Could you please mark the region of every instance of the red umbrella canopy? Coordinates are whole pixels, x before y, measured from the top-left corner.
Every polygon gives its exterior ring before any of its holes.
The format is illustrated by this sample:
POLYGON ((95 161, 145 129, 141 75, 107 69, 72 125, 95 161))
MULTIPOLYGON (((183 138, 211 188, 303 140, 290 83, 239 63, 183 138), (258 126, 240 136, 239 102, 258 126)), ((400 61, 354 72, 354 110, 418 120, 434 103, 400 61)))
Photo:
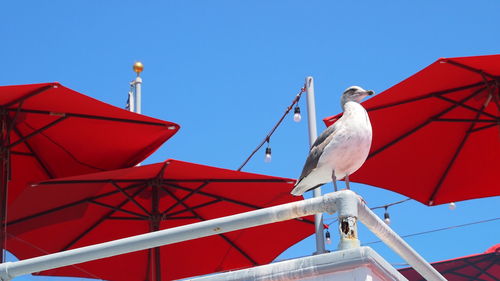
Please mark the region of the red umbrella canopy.
POLYGON ((7 86, 0 86, 0 96, 1 120, 3 125, 1 149, 10 153, 10 164, 9 201, 12 202, 27 184, 48 179, 128 167, 132 166, 142 161, 179 130, 179 125, 134 113, 99 101, 72 90, 57 83, 40 84, 7 86))
MULTIPOLYGON (((468 256, 441 262, 432 263, 433 267, 437 269, 448 281, 461 281, 476 280, 493 281, 500 280, 500 244, 497 244, 486 251, 485 253, 468 256)), ((399 270, 409 281, 426 281, 412 268, 405 268, 399 270)))
MULTIPOLYGON (((14 204, 10 211, 16 216, 8 224, 8 238, 7 249, 21 259, 57 252, 112 240, 212 219, 303 199, 289 194, 295 180, 229 170, 172 160, 161 163, 48 181, 26 189, 19 199, 28 198, 22 206, 14 204)), ((286 249, 314 232, 314 225, 310 219, 299 219, 252 228, 137 252, 63 268, 41 272, 42 275, 76 276, 118 281, 123 280, 170 280, 269 263, 286 249)))
MULTIPOLYGON (((499 115, 500 101, 500 55, 453 58, 442 58, 412 76, 362 104, 369 114, 373 128, 373 140, 371 149, 367 162, 350 178, 355 181, 391 190, 407 196, 428 205, 435 205, 470 199, 500 195, 498 171, 500 155, 500 119, 499 115)), ((340 117, 339 115, 323 119, 328 127, 340 117)))

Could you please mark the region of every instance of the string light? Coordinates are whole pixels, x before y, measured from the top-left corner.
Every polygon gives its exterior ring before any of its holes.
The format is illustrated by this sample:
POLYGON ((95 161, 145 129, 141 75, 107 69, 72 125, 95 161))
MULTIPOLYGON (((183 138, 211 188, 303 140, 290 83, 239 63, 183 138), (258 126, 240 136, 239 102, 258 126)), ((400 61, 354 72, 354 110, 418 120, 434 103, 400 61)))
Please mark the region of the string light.
POLYGON ((301 121, 300 107, 297 105, 294 109, 294 113, 293 120, 298 123, 299 122, 301 121))
POLYGON ((326 242, 327 244, 331 244, 332 243, 331 238, 331 236, 329 230, 327 229, 325 234, 326 242))
MULTIPOLYGON (((283 115, 282 116, 274 126, 271 130, 261 142, 252 152, 247 158, 240 166, 237 170, 237 171, 241 171, 242 169, 250 160, 255 154, 269 139, 273 134, 282 122, 286 116, 291 110, 296 105, 300 99, 300 96, 306 91, 305 84, 296 95, 292 102, 290 106, 287 107, 283 115)), ((269 162, 271 159, 271 150, 268 145, 268 148, 266 148, 266 156, 265 160, 267 163, 266 159, 268 159, 268 154, 269 156, 269 162)))
POLYGON ((384 221, 387 225, 389 225, 391 221, 390 218, 388 211, 388 206, 385 206, 384 221))
POLYGON ((450 202, 448 206, 450 210, 455 210, 456 208, 456 203, 454 202, 450 202))
POLYGON ((267 146, 265 151, 265 155, 264 162, 266 163, 270 163, 272 159, 271 147, 269 145, 269 139, 267 139, 267 146))

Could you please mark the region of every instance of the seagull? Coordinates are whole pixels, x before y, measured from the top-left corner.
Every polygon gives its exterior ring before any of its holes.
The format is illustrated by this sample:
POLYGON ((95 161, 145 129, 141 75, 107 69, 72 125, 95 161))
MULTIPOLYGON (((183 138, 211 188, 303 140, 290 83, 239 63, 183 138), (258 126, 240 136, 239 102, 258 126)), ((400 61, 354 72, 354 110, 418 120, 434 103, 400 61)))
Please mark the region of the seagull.
POLYGON ((337 191, 337 180, 345 179, 347 189, 349 189, 349 176, 361 167, 368 155, 370 149, 372 138, 372 128, 367 112, 360 103, 363 98, 374 94, 373 90, 365 90, 357 86, 353 86, 346 89, 341 98, 341 105, 343 110, 343 114, 341 118, 323 132, 316 140, 311 148, 300 177, 291 193, 292 195, 299 196, 307 191, 318 187, 328 182, 333 181, 335 191, 337 191))

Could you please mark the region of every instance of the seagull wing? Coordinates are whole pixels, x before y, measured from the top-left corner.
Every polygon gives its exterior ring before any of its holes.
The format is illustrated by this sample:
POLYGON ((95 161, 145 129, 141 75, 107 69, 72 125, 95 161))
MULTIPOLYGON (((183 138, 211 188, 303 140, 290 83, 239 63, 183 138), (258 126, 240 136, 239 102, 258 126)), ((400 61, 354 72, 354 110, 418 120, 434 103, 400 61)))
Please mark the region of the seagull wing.
POLYGON ((339 120, 331 126, 326 129, 316 140, 311 148, 310 152, 305 163, 300 177, 298 182, 309 174, 312 170, 316 168, 319 160, 324 150, 327 145, 332 139, 338 131, 340 120, 339 120))

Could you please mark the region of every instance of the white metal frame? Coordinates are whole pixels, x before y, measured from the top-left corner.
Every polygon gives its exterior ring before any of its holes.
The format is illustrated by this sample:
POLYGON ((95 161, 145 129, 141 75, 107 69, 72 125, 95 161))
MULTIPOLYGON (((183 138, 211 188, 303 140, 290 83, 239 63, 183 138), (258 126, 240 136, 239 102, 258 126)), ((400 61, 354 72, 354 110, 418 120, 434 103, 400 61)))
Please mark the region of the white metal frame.
POLYGON ((276 222, 283 221, 305 216, 326 212, 331 214, 337 211, 339 220, 339 228, 341 237, 339 249, 347 249, 359 245, 356 233, 356 220, 360 220, 376 235, 390 247, 427 280, 447 280, 429 264, 369 209, 358 195, 349 190, 342 190, 319 197, 220 218, 117 240, 19 261, 15 262, 8 262, 0 264, 0 280, 6 281, 18 276, 103 258, 180 242, 276 222))

